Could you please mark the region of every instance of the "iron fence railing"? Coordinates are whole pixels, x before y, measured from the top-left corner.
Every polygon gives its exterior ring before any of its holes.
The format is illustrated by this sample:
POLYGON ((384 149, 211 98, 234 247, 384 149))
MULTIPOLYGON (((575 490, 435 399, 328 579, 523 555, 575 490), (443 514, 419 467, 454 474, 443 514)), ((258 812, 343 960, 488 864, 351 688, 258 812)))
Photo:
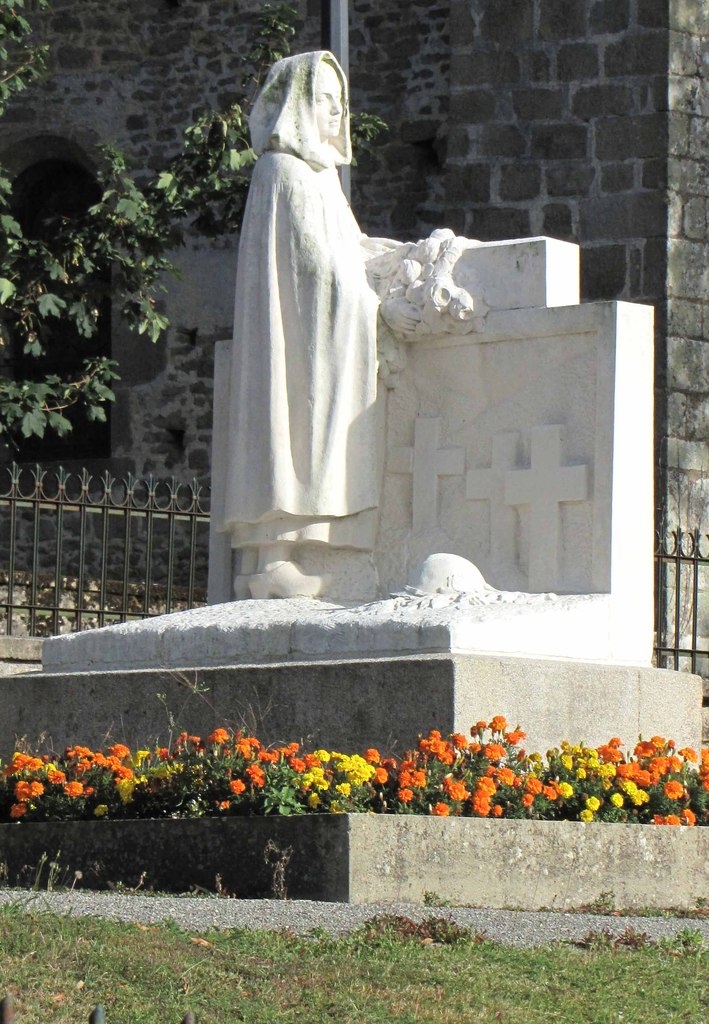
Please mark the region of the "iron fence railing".
POLYGON ((0 468, 0 608, 4 613, 4 632, 9 635, 46 636, 194 607, 206 602, 209 513, 199 484, 134 477, 114 478, 108 471, 97 477, 84 469, 78 472, 11 465, 0 468))
MULTIPOLYGON (((13 1000, 8 996, 0 1001, 0 1024, 21 1024, 16 1015, 13 1000)), ((106 1015, 103 1006, 98 1004, 91 1012, 88 1018, 89 1024, 105 1024, 106 1020, 106 1015)), ((182 1019, 181 1024, 196 1024, 196 1016, 189 1010, 182 1019)))
POLYGON ((663 531, 658 540, 655 555, 656 648, 655 653, 658 666, 680 670, 687 670, 709 677, 709 535, 697 529, 687 531, 677 528, 663 531))

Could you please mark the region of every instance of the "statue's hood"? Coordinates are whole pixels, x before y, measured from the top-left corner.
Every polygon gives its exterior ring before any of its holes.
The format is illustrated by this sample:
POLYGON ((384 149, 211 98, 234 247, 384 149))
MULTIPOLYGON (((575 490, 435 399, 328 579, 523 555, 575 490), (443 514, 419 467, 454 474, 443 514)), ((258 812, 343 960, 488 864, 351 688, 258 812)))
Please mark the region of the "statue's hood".
POLYGON ((253 149, 258 156, 267 151, 286 153, 299 157, 317 169, 340 164, 349 164, 351 160, 351 146, 349 130, 349 102, 347 80, 336 58, 329 51, 315 51, 296 55, 278 61, 271 68, 264 84, 255 101, 249 121, 253 149), (325 143, 321 142, 316 120, 315 101, 315 83, 318 70, 322 60, 332 65, 342 84, 343 112, 339 135, 325 143))

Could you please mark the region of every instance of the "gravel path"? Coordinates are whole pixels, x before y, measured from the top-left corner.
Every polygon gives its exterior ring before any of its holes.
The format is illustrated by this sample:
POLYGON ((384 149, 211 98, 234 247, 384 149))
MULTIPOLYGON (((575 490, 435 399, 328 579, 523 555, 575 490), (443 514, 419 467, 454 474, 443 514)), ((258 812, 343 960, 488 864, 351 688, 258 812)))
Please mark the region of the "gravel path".
POLYGON ((316 927, 337 935, 350 932, 378 913, 400 914, 419 920, 431 917, 448 917, 496 942, 517 946, 540 946, 554 941, 581 939, 590 932, 608 931, 617 936, 629 928, 644 933, 652 940, 670 939, 685 929, 701 933, 705 947, 709 945, 709 920, 674 917, 623 917, 577 913, 541 912, 426 907, 412 904, 360 905, 303 901, 239 900, 202 897, 147 896, 139 894, 98 893, 82 891, 62 892, 33 892, 25 890, 0 889, 0 905, 14 905, 30 913, 46 912, 76 916, 95 916, 115 920, 151 924, 170 920, 186 931, 196 932, 214 929, 240 928, 273 930, 288 929, 303 935, 316 927))

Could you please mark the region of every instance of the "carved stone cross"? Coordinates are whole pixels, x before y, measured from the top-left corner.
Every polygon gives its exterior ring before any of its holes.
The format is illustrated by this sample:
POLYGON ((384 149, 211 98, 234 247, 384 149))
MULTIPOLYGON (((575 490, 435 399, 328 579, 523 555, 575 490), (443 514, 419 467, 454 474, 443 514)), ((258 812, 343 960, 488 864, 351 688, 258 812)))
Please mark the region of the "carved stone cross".
POLYGON ((553 591, 558 584, 560 545, 560 503, 586 500, 588 496, 588 469, 586 465, 562 466, 562 451, 563 429, 562 425, 546 425, 532 428, 530 469, 511 469, 505 476, 504 503, 511 506, 529 505, 529 591, 534 592, 553 591))
POLYGON ((506 473, 516 465, 520 440, 520 432, 510 431, 494 435, 492 441, 492 455, 490 468, 470 469, 466 475, 466 499, 473 501, 487 500, 490 505, 490 545, 491 563, 497 567, 502 567, 514 559, 513 543, 515 514, 512 507, 504 505, 506 473))
POLYGON ((413 446, 397 446, 391 450, 388 468, 392 473, 413 474, 413 489, 412 512, 414 534, 438 525, 438 477, 450 475, 461 475, 464 471, 464 448, 439 448, 440 418, 418 416, 415 422, 413 446))

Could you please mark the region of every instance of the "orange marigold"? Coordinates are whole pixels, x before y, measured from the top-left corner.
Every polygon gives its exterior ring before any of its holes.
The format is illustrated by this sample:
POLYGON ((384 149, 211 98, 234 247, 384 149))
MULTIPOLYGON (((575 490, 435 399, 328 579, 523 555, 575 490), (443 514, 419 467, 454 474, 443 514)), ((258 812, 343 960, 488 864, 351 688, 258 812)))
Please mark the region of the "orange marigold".
POLYGON ((682 799, 684 795, 684 788, 682 784, 675 780, 670 780, 663 785, 664 793, 669 799, 676 800, 682 799))
POLYGON ((65 784, 63 788, 66 795, 73 798, 78 797, 84 794, 84 787, 82 783, 74 781, 65 784))
POLYGON ((34 798, 41 796, 45 791, 44 787, 41 783, 34 781, 30 782, 22 780, 16 783, 14 793, 16 800, 22 803, 26 802, 34 798))
POLYGON ((370 764, 377 765, 381 762, 381 757, 379 751, 374 748, 368 748, 363 755, 365 760, 370 764))
POLYGON ((501 817, 503 814, 503 807, 499 804, 495 804, 492 808, 492 813, 494 817, 501 817))
POLYGON ((452 743, 456 748, 460 750, 464 750, 467 745, 467 738, 461 734, 455 733, 451 735, 450 739, 452 743))
POLYGON ((443 788, 446 793, 452 800, 459 801, 464 801, 470 795, 464 783, 453 779, 447 776, 443 781, 443 788))
POLYGON ((425 770, 417 770, 411 773, 411 785, 415 788, 424 788, 427 783, 427 776, 425 770))
POLYGON ((507 729, 508 723, 504 716, 500 715, 495 715, 490 722, 490 729, 494 732, 503 732, 507 729))
POLYGON ((259 761, 267 763, 274 763, 278 762, 279 758, 279 754, 275 751, 269 750, 261 750, 258 754, 259 761))
POLYGON ((16 803, 11 805, 10 810, 10 817, 13 819, 18 819, 27 813, 28 808, 25 803, 16 803))
POLYGON ((254 787, 260 788, 265 785, 266 778, 265 773, 259 765, 251 765, 246 769, 246 773, 254 787))
POLYGON ((235 795, 239 795, 246 790, 246 786, 244 782, 240 779, 232 779, 229 784, 230 792, 235 795))
POLYGON ((404 803, 408 803, 412 801, 414 796, 413 791, 409 788, 406 787, 398 789, 397 796, 400 801, 404 803))
POLYGON ((683 824, 690 826, 696 825, 696 816, 693 811, 689 808, 685 808, 680 815, 680 819, 683 824))
POLYGON ((124 744, 118 743, 111 746, 108 750, 109 754, 117 759, 121 760, 131 757, 131 752, 129 747, 124 744))
POLYGON ((476 791, 472 798, 472 807, 473 811, 477 816, 486 817, 491 813, 491 805, 488 796, 476 791))
POLYGON ((483 753, 486 758, 491 761, 498 761, 504 758, 506 754, 506 750, 502 745, 495 743, 487 743, 483 749, 483 753))
POLYGON ((639 741, 634 748, 634 753, 636 757, 652 757, 656 751, 655 745, 650 741, 639 741))
POLYGON ((534 775, 529 775, 525 781, 525 788, 529 794, 537 795, 542 793, 543 785, 539 778, 534 775))
POLYGON ((522 799, 522 803, 525 808, 529 808, 533 805, 535 797, 532 793, 527 792, 523 795, 522 799))
POLYGON ((505 738, 508 743, 513 746, 518 745, 520 741, 526 737, 526 733, 518 728, 517 729, 510 731, 505 734, 505 738))
POLYGON ((687 761, 693 763, 697 763, 698 757, 696 751, 692 748, 688 747, 684 747, 677 752, 679 756, 683 757, 687 761))
POLYGON ((51 784, 60 785, 66 782, 66 774, 62 771, 55 769, 50 769, 47 773, 47 779, 51 784))
POLYGON ((377 767, 373 776, 373 780, 376 784, 383 785, 387 782, 389 777, 388 773, 385 769, 381 767, 377 767))
POLYGON ((432 808, 431 813, 436 816, 450 816, 450 808, 447 804, 442 802, 437 802, 432 808))
POLYGON ((493 795, 497 792, 497 786, 492 778, 486 776, 480 778, 477 783, 477 791, 489 797, 493 795))
POLYGON ((499 782, 505 785, 512 786, 514 785, 515 777, 515 773, 508 767, 501 767, 496 770, 496 777, 499 782))
POLYGON ((293 757, 289 757, 288 762, 289 766, 298 774, 302 774, 306 771, 306 766, 305 761, 299 758, 293 757))
POLYGON ((229 732, 224 728, 216 728, 207 738, 207 743, 215 745, 223 745, 229 741, 229 732))

